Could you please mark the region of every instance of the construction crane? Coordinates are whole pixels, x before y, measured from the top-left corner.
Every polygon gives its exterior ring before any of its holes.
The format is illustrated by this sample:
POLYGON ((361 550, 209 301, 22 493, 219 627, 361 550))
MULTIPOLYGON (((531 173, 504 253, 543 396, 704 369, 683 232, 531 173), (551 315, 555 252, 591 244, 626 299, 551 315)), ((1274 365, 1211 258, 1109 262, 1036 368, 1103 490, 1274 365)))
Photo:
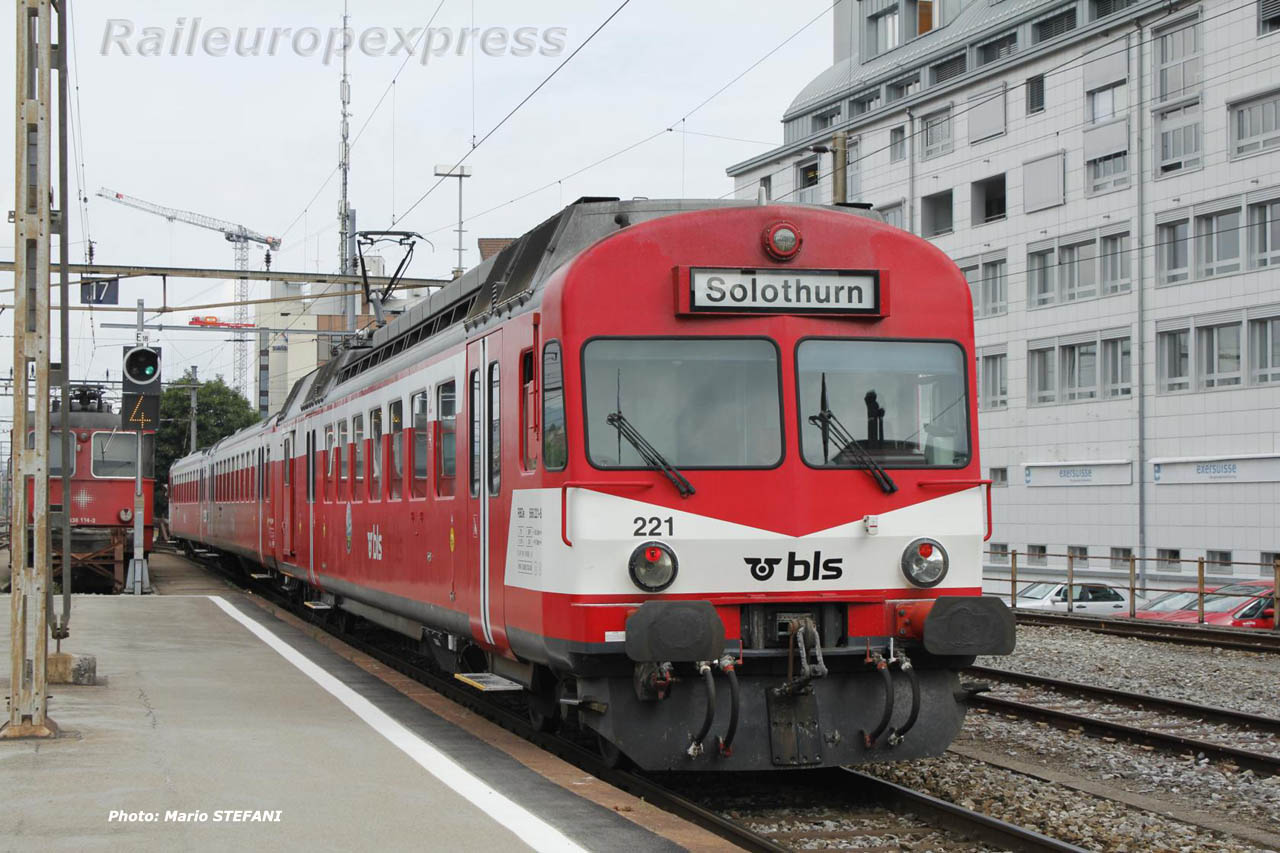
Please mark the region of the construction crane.
MULTIPOLYGON (((233 244, 235 255, 235 270, 249 271, 249 243, 265 244, 269 250, 278 251, 282 243, 281 239, 256 232, 244 226, 197 213, 166 207, 103 188, 96 195, 112 201, 165 218, 171 222, 180 222, 222 233, 225 239, 233 244)), ((250 397, 249 340, 247 332, 236 332, 235 337, 233 383, 246 397, 250 397)), ((248 281, 242 278, 235 282, 235 310, 233 323, 241 329, 250 327, 248 281)))

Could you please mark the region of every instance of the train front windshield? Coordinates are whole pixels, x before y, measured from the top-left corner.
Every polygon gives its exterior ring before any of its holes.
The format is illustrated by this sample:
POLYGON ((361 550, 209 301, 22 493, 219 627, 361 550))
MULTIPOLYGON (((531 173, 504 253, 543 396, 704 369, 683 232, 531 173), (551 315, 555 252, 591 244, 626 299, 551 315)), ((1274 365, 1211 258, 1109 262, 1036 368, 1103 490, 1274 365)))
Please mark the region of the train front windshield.
POLYGON ((813 339, 802 341, 796 353, 802 454, 808 464, 817 467, 864 467, 863 450, 885 468, 964 467, 970 459, 969 422, 964 351, 959 345, 947 342, 813 339), (842 444, 824 411, 837 421, 854 441, 842 444))
POLYGON ((781 462, 783 452, 779 352, 774 342, 761 339, 600 339, 589 342, 584 350, 586 437, 590 462, 598 468, 640 468, 651 467, 609 416, 619 414, 671 464, 679 468, 772 468, 781 462))
MULTIPOLYGON (((134 477, 137 471, 137 460, 138 446, 136 433, 119 431, 93 433, 92 442, 92 475, 98 478, 111 478, 134 477)), ((154 476, 154 434, 145 434, 143 438, 143 477, 150 478, 154 476)))

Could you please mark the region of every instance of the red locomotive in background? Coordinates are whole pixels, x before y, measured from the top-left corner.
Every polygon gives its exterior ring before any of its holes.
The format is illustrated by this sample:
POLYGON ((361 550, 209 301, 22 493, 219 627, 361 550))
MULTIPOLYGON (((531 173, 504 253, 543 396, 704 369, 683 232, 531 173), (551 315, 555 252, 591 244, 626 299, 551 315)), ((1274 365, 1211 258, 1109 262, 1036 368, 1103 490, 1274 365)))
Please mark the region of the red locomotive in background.
MULTIPOLYGON (((133 555, 134 501, 139 439, 142 443, 145 551, 149 554, 153 540, 154 431, 135 432, 121 430, 121 415, 107 402, 102 388, 95 386, 72 386, 70 401, 69 421, 72 440, 70 500, 64 500, 62 486, 61 400, 53 401, 49 445, 49 503, 56 512, 66 507, 72 529, 70 563, 73 574, 73 589, 80 592, 120 592, 125 583, 127 566, 133 555)), ((62 576, 61 536, 55 531, 51 540, 56 577, 62 576)), ((29 507, 34 503, 33 484, 27 483, 29 507)), ((28 447, 34 446, 32 435, 27 435, 28 447)))
POLYGON ((938 754, 955 738, 966 708, 956 673, 976 655, 1012 652, 1014 622, 1002 602, 981 595, 980 556, 991 504, 978 459, 971 295, 963 275, 938 249, 859 210, 721 202, 583 199, 299 381, 279 414, 174 464, 171 475, 172 535, 262 567, 314 607, 342 609, 407 636, 445 668, 482 685, 524 689, 535 721, 550 727, 568 713, 599 735, 604 750, 650 769, 744 770, 858 763, 938 754))

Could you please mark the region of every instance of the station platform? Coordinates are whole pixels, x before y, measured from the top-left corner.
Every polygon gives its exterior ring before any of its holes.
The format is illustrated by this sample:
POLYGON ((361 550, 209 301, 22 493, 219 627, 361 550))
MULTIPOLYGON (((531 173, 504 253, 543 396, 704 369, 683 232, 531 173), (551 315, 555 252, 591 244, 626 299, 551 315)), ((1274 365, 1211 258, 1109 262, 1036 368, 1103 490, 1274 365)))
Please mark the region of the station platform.
MULTIPOLYGON (((454 711, 434 712, 430 703, 337 651, 292 616, 276 614, 237 591, 219 595, 75 596, 68 651, 97 655, 99 686, 51 688, 50 713, 63 732, 56 740, 0 742, 0 778, 8 799, 0 817, 0 849, 88 850, 315 849, 634 851, 726 848, 725 842, 602 783, 525 743, 534 758, 502 745, 504 731, 482 720, 497 736, 476 727, 475 717, 431 693, 454 711)), ((0 641, 7 645, 9 605, 0 595, 0 641)), ((7 671, 0 680, 7 695, 7 671)))

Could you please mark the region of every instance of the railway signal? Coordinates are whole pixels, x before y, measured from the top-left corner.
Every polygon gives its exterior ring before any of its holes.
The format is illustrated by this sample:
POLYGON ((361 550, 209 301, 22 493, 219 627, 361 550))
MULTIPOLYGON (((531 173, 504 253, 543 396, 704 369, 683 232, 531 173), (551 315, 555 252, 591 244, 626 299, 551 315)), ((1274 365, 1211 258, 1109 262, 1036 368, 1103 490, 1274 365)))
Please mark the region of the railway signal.
POLYGON ((125 394, 159 395, 161 391, 161 349, 144 345, 124 347, 123 374, 123 389, 125 394))

